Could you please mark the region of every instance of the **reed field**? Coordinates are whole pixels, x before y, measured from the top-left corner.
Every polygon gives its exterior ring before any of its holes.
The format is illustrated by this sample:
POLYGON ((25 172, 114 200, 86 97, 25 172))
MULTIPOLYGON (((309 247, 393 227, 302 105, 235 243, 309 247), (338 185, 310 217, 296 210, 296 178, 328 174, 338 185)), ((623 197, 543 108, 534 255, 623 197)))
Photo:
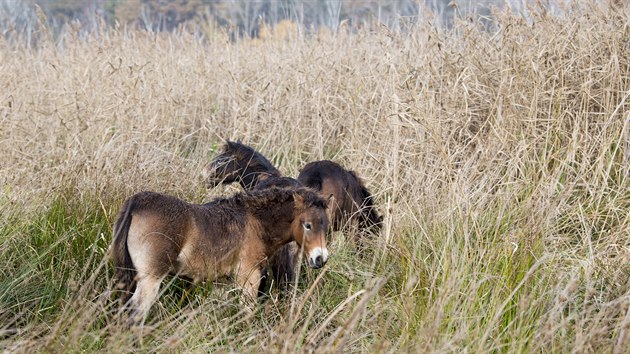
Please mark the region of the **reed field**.
POLYGON ((0 39, 0 350, 8 352, 420 352, 566 352, 629 353, 630 349, 630 19, 628 8, 591 5, 556 16, 532 10, 528 18, 498 10, 490 24, 464 18, 443 30, 422 19, 401 32, 385 28, 304 34, 290 26, 254 40, 230 41, 219 29, 203 39, 181 30, 171 34, 109 29, 85 36, 70 31, 58 40, 42 28, 35 47, 0 39), (294 177, 307 162, 329 158, 361 175, 385 220, 380 235, 354 243, 351 229, 331 235, 329 264, 317 271, 302 264, 298 286, 290 292, 273 288, 253 313, 244 312, 238 291, 230 279, 190 286, 168 277, 145 325, 127 328, 118 313, 113 268, 108 255, 113 223, 125 199, 138 191, 153 190, 198 203, 241 191, 238 185, 208 189, 201 174, 226 139, 238 139, 265 154, 285 175, 294 177))

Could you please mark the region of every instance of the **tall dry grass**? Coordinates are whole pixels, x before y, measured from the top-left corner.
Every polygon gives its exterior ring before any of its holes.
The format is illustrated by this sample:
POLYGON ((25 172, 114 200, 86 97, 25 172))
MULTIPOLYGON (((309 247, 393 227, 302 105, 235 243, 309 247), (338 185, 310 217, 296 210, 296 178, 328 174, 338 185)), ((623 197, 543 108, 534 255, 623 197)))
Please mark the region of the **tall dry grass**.
POLYGON ((45 39, 38 48, 22 48, 0 43, 0 260, 0 348, 9 351, 258 351, 275 352, 316 351, 627 352, 630 342, 630 195, 628 182, 630 147, 630 24, 627 10, 593 6, 558 17, 532 12, 530 22, 509 13, 497 13, 495 30, 484 32, 476 22, 460 21, 450 32, 419 24, 407 33, 381 31, 232 43, 219 36, 204 43, 184 33, 170 35, 111 31, 87 38, 67 35, 60 46, 45 39), (292 294, 273 293, 252 317, 242 313, 232 286, 211 283, 188 290, 175 280, 166 286, 146 326, 130 333, 115 320, 117 304, 110 299, 112 273, 106 255, 114 218, 125 197, 144 188, 169 193, 196 202, 236 191, 236 187, 206 191, 200 174, 223 139, 240 139, 269 156, 284 173, 294 176, 308 160, 332 159, 359 173, 373 192, 386 221, 382 236, 368 241, 368 250, 359 252, 344 234, 335 235, 330 264, 321 272, 302 269, 300 286, 292 294))

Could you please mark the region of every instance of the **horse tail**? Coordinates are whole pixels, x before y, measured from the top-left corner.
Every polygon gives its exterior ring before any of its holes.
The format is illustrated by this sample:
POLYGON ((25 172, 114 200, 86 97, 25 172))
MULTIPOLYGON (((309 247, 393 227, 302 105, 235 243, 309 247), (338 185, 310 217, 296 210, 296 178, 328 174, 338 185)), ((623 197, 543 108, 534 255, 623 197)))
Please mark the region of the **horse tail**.
POLYGON ((373 228, 373 230, 377 232, 381 230, 383 218, 378 212, 374 205, 373 197, 364 185, 362 181, 356 174, 354 171, 349 171, 349 172, 359 185, 360 191, 361 202, 360 207, 359 224, 360 228, 365 229, 373 228))
POLYGON ((114 226, 114 236, 112 248, 114 262, 117 282, 116 287, 127 292, 127 297, 135 290, 136 282, 135 278, 136 272, 128 248, 127 243, 128 235, 132 219, 131 213, 134 208, 134 198, 132 197, 125 202, 116 222, 114 226))

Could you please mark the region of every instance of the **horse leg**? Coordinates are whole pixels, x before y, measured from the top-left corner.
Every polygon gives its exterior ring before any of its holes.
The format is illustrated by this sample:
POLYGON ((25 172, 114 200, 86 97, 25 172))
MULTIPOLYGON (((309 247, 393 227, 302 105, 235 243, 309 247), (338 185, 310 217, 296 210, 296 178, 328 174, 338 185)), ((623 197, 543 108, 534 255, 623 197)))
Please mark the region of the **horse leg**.
POLYGON ((295 278, 295 271, 298 255, 300 250, 295 242, 290 242, 276 251, 269 262, 271 266, 276 284, 280 288, 285 289, 292 285, 295 278))
POLYGON ((164 278, 164 276, 160 277, 148 274, 142 276, 138 279, 136 289, 130 301, 132 312, 130 321, 134 324, 140 324, 145 321, 150 308, 155 301, 158 295, 161 282, 164 278))
POLYGON ((142 214, 139 216, 135 216, 130 226, 127 244, 129 254, 137 273, 136 277, 137 283, 135 291, 130 300, 131 314, 131 320, 133 324, 143 323, 146 319, 150 308, 158 296, 161 282, 169 272, 170 268, 169 261, 177 258, 177 250, 172 246, 173 242, 167 235, 176 233, 165 225, 155 216, 142 214))
POLYGON ((267 283, 268 273, 268 267, 265 267, 261 269, 261 277, 258 288, 257 295, 259 298, 265 295, 265 291, 267 283))
POLYGON ((242 265, 239 268, 237 275, 237 281, 238 285, 242 288, 245 295, 249 300, 255 302, 257 298, 258 292, 259 287, 261 282, 262 272, 260 265, 248 266, 242 265))

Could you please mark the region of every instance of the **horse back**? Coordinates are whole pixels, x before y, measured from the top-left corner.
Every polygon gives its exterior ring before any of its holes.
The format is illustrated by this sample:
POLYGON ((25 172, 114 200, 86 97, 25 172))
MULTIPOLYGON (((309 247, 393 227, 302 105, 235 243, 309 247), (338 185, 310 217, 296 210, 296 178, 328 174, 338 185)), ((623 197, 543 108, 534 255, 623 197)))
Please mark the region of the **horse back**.
POLYGON ((347 170, 338 164, 328 160, 323 160, 310 163, 304 166, 298 177, 298 181, 307 186, 320 191, 321 194, 326 197, 332 194, 335 199, 336 209, 332 220, 334 229, 339 229, 348 217, 357 215, 361 227, 366 228, 370 226, 380 224, 382 218, 378 214, 373 204, 373 199, 363 182, 354 171, 347 170))
POLYGON ((335 206, 332 223, 334 228, 338 229, 342 226, 347 216, 355 213, 358 209, 356 201, 359 196, 356 192, 357 188, 354 187, 353 178, 343 167, 338 164, 328 160, 323 160, 309 163, 303 167, 298 177, 298 181, 304 185, 319 191, 325 198, 333 194, 335 206))

